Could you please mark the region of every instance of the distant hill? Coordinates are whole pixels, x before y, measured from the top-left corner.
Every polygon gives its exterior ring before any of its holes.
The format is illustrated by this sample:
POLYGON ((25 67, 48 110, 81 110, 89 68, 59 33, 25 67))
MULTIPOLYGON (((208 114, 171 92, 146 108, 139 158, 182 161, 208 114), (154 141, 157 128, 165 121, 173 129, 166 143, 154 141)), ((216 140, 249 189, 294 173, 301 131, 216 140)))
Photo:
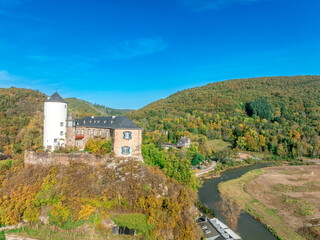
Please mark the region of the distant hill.
POLYGON ((90 115, 97 116, 104 116, 119 115, 123 115, 128 112, 133 110, 123 109, 115 109, 109 108, 105 106, 97 104, 93 104, 84 100, 79 99, 75 98, 67 98, 65 99, 68 103, 68 107, 69 111, 73 116, 77 118, 81 118, 87 116, 92 116, 90 115))
MULTIPOLYGON (((136 111, 126 114, 135 120, 148 131, 159 130, 168 130, 167 140, 175 142, 183 135, 205 136, 209 139, 221 139, 233 143, 234 147, 250 150, 271 152, 282 156, 293 155, 320 156, 320 76, 294 76, 290 77, 267 77, 231 80, 213 83, 203 86, 180 91, 166 98, 152 103, 136 111), (268 119, 262 119, 255 115, 248 115, 247 107, 254 102, 259 104, 257 106, 262 112, 271 110, 268 119), (261 106, 263 101, 265 105, 261 106)), ((165 139, 153 136, 153 139, 165 139)))
MULTIPOLYGON (((44 102, 47 96, 36 90, 10 87, 12 88, 0 88, 0 149, 5 150, 7 154, 17 153, 27 148, 35 147, 36 148, 42 145, 43 108, 44 102)), ((68 111, 75 117, 94 116, 122 115, 131 110, 121 110, 109 108, 104 106, 90 103, 86 101, 73 98, 67 98, 68 104, 68 111)))
POLYGON ((192 114, 193 111, 202 111, 208 113, 217 113, 221 112, 232 115, 237 110, 244 112, 244 105, 245 103, 258 98, 264 98, 276 107, 283 103, 288 106, 288 110, 292 111, 297 110, 305 112, 309 108, 315 107, 320 105, 320 76, 294 76, 292 77, 267 77, 244 79, 240 79, 211 83, 201 87, 192 88, 177 92, 164 99, 158 100, 136 111, 130 113, 129 115, 137 119, 141 119, 154 116, 163 117, 170 115, 188 113, 192 114))

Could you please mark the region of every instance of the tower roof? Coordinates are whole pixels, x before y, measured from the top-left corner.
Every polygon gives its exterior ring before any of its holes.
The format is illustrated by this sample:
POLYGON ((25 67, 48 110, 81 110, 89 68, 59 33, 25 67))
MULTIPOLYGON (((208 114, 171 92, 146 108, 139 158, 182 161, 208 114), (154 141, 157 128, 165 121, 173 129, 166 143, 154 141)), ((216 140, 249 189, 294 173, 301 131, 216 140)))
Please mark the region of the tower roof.
POLYGON ((45 102, 56 102, 67 103, 56 91, 54 94, 46 99, 45 102))

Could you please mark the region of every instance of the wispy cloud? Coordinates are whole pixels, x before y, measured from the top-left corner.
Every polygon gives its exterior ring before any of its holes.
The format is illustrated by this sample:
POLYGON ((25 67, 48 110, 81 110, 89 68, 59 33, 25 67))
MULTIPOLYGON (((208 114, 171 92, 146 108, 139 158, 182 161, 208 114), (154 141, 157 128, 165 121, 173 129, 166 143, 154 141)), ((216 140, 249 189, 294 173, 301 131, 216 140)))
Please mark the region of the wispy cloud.
POLYGON ((0 70, 0 82, 1 84, 10 83, 15 83, 16 81, 20 81, 24 79, 22 77, 10 74, 9 72, 4 70, 0 70))
POLYGON ((48 79, 32 79, 28 77, 24 76, 15 75, 5 70, 0 70, 0 83, 1 87, 7 88, 12 86, 22 88, 26 88, 37 89, 44 92, 53 92, 55 88, 59 88, 63 89, 65 84, 63 81, 59 82, 53 82, 48 79))
POLYGON ((9 6, 21 4, 21 1, 19 0, 0 0, 0 6, 7 7, 9 6))
POLYGON ((192 10, 193 11, 199 11, 212 10, 225 8, 231 5, 238 4, 249 4, 257 2, 266 1, 271 1, 269 0, 177 0, 181 5, 192 10))
POLYGON ((39 62, 45 62, 51 59, 51 57, 42 55, 31 55, 33 56, 28 56, 29 59, 32 60, 39 62))
POLYGON ((160 52, 166 49, 167 47, 167 43, 166 43, 160 38, 141 38, 134 40, 130 41, 126 41, 118 43, 119 44, 110 45, 104 49, 105 51, 104 58, 109 59, 121 59, 130 58, 138 56, 153 54, 153 53, 160 52))
POLYGON ((53 23, 49 21, 44 19, 39 18, 29 15, 21 14, 17 14, 9 12, 5 10, 0 9, 0 15, 21 20, 28 20, 36 22, 38 22, 46 24, 51 24, 53 23))

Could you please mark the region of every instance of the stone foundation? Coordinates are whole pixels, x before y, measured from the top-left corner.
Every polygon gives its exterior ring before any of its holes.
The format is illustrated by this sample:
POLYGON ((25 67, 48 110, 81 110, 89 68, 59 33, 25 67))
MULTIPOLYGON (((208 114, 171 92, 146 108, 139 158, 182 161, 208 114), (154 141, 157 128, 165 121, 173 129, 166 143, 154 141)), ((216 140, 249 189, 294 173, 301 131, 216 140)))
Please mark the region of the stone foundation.
POLYGON ((52 152, 38 153, 33 151, 29 151, 25 150, 24 163, 26 166, 31 165, 59 165, 59 164, 68 166, 71 163, 82 163, 94 166, 103 165, 107 165, 107 167, 114 168, 118 164, 122 162, 133 161, 144 161, 140 158, 136 158, 130 157, 125 158, 121 157, 114 157, 110 155, 101 156, 97 156, 93 154, 87 153, 50 153, 52 152))

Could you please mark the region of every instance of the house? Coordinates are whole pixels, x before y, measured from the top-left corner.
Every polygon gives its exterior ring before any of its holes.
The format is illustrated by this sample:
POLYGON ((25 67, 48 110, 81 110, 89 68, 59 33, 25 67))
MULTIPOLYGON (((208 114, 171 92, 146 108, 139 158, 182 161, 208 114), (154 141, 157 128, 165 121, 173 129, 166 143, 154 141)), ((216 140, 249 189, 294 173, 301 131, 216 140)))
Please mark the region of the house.
POLYGON ((169 150, 170 147, 175 149, 176 147, 176 145, 174 144, 168 143, 170 142, 165 142, 162 146, 164 149, 169 150))
POLYGON ((191 141, 190 137, 186 136, 183 136, 183 138, 182 136, 176 145, 177 148, 181 148, 185 147, 188 148, 190 147, 191 141))
POLYGON ((71 116, 67 117, 67 102, 56 92, 44 102, 44 135, 43 146, 48 151, 52 151, 61 146, 76 146, 78 149, 83 150, 87 141, 96 137, 112 140, 113 152, 117 157, 134 157, 141 158, 142 129, 126 116, 95 117, 95 116, 80 118, 82 119, 76 119, 71 116))
POLYGON ((189 137, 185 136, 183 137, 181 137, 177 144, 172 144, 168 142, 164 142, 166 143, 162 144, 162 148, 166 149, 167 150, 171 147, 175 149, 177 148, 181 149, 181 148, 185 147, 189 148, 191 143, 191 139, 189 137))
POLYGON ((198 225, 199 225, 203 232, 205 239, 210 240, 241 240, 241 238, 235 233, 226 225, 216 218, 209 219, 204 215, 195 220, 198 225))

